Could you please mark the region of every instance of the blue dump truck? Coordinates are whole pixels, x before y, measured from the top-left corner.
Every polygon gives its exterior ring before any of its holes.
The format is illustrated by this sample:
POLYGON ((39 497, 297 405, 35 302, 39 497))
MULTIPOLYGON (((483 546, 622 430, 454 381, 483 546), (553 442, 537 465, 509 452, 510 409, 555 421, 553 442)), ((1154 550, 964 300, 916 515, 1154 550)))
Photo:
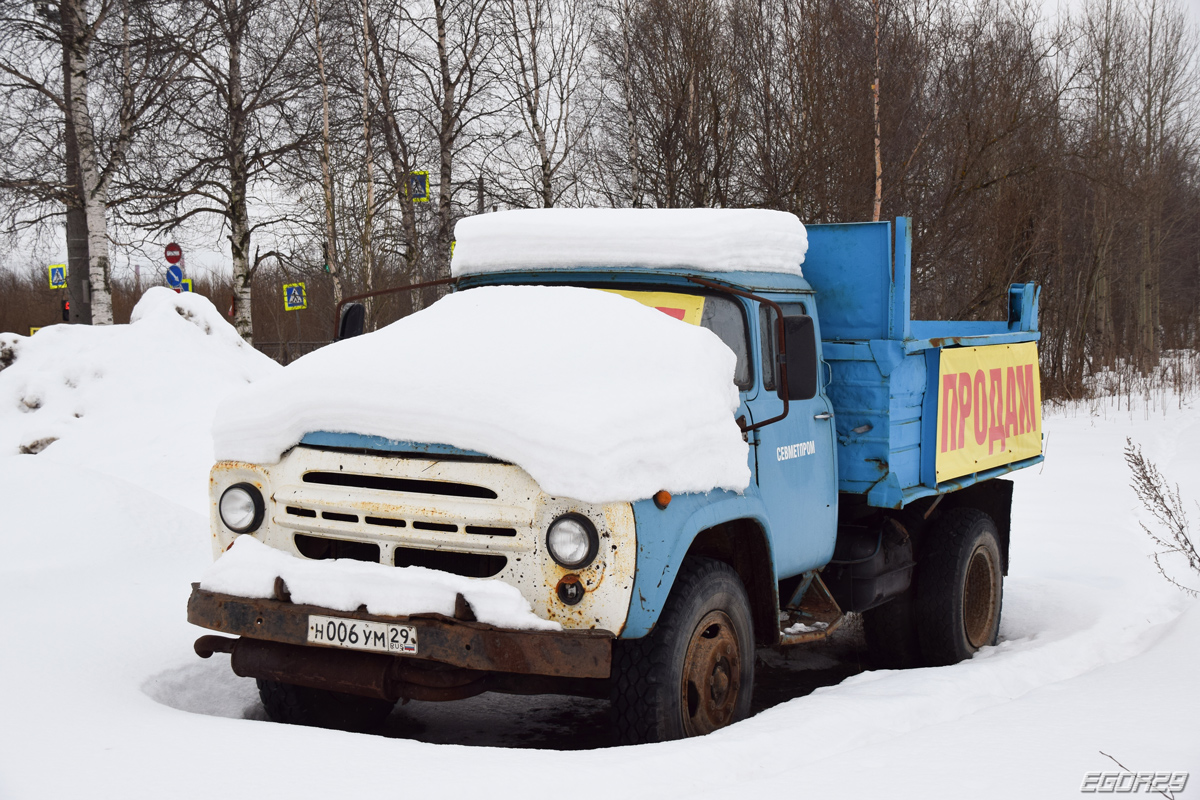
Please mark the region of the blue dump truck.
MULTIPOLYGON (((213 632, 196 640, 197 654, 229 653, 236 674, 256 678, 267 714, 278 721, 365 730, 381 722, 399 699, 454 700, 484 692, 553 693, 610 698, 618 740, 634 744, 702 735, 747 717, 754 688, 755 648, 797 646, 829 637, 848 613, 860 613, 872 659, 883 667, 950 665, 997 641, 1010 540, 1013 485, 1000 477, 1043 460, 1037 344, 1038 290, 1032 283, 1010 286, 1007 319, 996 321, 923 321, 910 319, 911 223, 903 217, 893 222, 807 226, 803 270, 748 269, 734 258, 729 269, 691 269, 687 263, 630 267, 628 253, 573 261, 508 256, 501 269, 459 271, 449 282, 454 293, 495 285, 571 286, 610 290, 712 331, 735 353, 739 407, 733 415, 746 443, 750 479, 745 489, 657 494, 628 502, 595 504, 546 495, 519 465, 438 441, 398 441, 363 432, 310 431, 274 465, 222 460, 211 477, 213 545, 218 556, 242 535, 306 560, 348 559, 430 569, 517 586, 537 616, 558 623, 558 630, 520 630, 481 622, 461 594, 452 612, 390 616, 305 605, 278 579, 272 597, 244 597, 193 586, 187 619, 213 632)), ((340 308, 343 339, 361 333, 362 307, 340 308)))

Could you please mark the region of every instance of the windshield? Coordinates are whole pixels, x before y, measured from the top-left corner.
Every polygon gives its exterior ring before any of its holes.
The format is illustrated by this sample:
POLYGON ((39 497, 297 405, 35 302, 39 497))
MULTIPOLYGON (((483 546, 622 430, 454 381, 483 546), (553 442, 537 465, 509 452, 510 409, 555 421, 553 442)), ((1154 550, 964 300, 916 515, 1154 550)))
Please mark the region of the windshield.
POLYGON ((752 382, 748 353, 746 322, 742 309, 736 301, 724 296, 670 292, 604 289, 610 292, 624 296, 661 311, 684 322, 706 328, 716 334, 736 355, 735 382, 742 389, 749 388, 752 382))

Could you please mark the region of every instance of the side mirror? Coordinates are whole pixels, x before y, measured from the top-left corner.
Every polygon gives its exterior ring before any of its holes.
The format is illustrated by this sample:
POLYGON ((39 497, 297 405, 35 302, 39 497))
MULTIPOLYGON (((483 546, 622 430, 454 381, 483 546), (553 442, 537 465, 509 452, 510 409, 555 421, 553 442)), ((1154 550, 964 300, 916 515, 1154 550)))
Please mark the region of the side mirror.
POLYGON ((339 341, 357 336, 362 335, 365 329, 365 304, 355 302, 346 304, 343 308, 340 316, 337 340, 339 341))
POLYGON ((778 324, 782 324, 786 350, 786 361, 787 383, 785 388, 781 381, 778 390, 781 399, 785 393, 788 400, 809 400, 817 395, 817 354, 815 328, 812 318, 806 315, 785 316, 778 324))

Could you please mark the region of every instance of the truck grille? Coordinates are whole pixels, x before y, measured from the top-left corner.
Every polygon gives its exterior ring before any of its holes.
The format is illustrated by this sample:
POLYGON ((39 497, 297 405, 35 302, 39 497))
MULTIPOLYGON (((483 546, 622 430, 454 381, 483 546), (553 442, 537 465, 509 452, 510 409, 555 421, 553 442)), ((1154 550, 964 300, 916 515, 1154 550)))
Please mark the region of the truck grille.
POLYGON ((470 577, 493 578, 521 561, 521 556, 533 550, 533 486, 510 466, 467 464, 421 459, 375 458, 367 454, 350 455, 300 448, 296 449, 277 473, 279 481, 272 493, 273 522, 285 529, 296 554, 313 559, 345 558, 402 566, 420 566, 470 577))
MULTIPOLYGON (((439 523, 419 520, 411 522, 413 529, 455 533, 461 531, 471 535, 514 537, 518 534, 516 528, 474 525, 460 525, 449 523, 439 523)), ((365 524, 391 528, 405 528, 409 523, 402 519, 367 516, 362 519, 365 524)), ((356 523, 360 520, 357 515, 326 511, 320 513, 320 517, 327 520, 356 523)), ((303 518, 315 518, 319 515, 315 510, 294 506, 286 506, 287 514, 303 518)))
POLYGON ((485 499, 497 499, 497 495, 493 490, 483 487, 460 483, 399 478, 383 476, 325 472, 308 472, 303 475, 303 482, 333 486, 368 489, 378 491, 398 492, 428 495, 485 499))
POLYGON ((480 578, 489 578, 498 574, 508 565, 506 556, 429 550, 403 547, 397 547, 394 552, 394 565, 398 567, 418 566, 443 571, 467 577, 480 578))
MULTIPOLYGON (((507 564, 506 556, 422 549, 397 546, 393 552, 393 564, 398 567, 423 567, 475 578, 488 578, 499 574, 507 564)), ((377 544, 366 542, 334 539, 297 533, 293 536, 297 551, 306 558, 317 560, 338 559, 347 559, 378 563, 381 558, 381 547, 377 544)))
POLYGON ((293 535, 296 548, 305 558, 317 560, 336 559, 348 559, 371 562, 380 562, 381 552, 379 545, 373 543, 330 539, 297 533, 293 535))

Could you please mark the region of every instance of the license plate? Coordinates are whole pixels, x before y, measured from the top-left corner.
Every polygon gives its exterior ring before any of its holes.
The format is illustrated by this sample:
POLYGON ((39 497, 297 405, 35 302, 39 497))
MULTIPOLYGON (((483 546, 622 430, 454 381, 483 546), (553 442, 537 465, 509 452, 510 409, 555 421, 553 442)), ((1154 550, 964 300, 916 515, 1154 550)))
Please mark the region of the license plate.
POLYGON ((309 615, 307 641, 312 644, 319 644, 344 648, 396 654, 416 654, 418 649, 416 628, 409 626, 365 621, 361 620, 313 615, 309 615))

